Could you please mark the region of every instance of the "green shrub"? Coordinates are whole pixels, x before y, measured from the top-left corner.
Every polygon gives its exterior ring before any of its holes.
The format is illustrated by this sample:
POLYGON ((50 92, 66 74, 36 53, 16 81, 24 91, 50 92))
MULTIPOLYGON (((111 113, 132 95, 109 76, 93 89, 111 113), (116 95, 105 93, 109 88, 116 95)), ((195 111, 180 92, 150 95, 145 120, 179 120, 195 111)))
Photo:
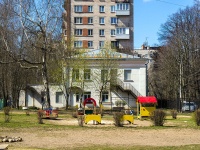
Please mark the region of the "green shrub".
POLYGON ((171 115, 173 119, 177 119, 177 110, 173 109, 171 111, 171 115))
POLYGON ((117 112, 113 113, 114 122, 115 126, 120 127, 124 126, 123 125, 122 118, 124 114, 123 112, 117 112))
POLYGON ((197 109, 194 113, 194 119, 197 126, 199 126, 200 124, 200 109, 197 109))
POLYGON ((159 109, 155 109, 157 110, 153 111, 150 117, 152 121, 155 126, 163 126, 165 121, 166 115, 166 114, 163 110, 159 109))

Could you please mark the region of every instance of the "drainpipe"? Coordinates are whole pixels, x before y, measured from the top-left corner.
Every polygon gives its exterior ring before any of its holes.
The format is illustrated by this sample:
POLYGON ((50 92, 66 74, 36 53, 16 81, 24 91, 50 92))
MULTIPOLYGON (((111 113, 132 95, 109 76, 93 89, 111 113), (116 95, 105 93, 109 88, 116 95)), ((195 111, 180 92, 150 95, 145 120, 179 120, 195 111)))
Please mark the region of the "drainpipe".
POLYGON ((148 96, 148 69, 149 59, 148 61, 145 65, 146 69, 146 96, 148 96))

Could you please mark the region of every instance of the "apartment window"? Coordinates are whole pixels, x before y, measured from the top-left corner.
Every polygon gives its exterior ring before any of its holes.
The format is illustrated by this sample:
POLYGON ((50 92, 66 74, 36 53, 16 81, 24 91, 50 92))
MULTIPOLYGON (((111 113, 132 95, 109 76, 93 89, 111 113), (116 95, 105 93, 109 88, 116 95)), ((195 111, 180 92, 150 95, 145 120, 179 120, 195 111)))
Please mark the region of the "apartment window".
POLYGON ((89 69, 84 69, 84 79, 86 80, 90 80, 90 78, 91 70, 89 69))
POLYGON ((111 12, 115 12, 115 5, 113 5, 111 7, 110 6, 111 12))
POLYGON ((101 81, 106 81, 108 78, 108 70, 101 70, 101 81))
POLYGON ((93 17, 88 17, 88 24, 93 24, 93 17))
POLYGON ((93 36, 93 29, 88 29, 88 36, 93 36))
POLYGON ((111 48, 119 48, 119 41, 111 41, 111 48))
POLYGON ((83 5, 75 5, 74 8, 74 12, 82 12, 83 11, 82 6, 83 5))
POLYGON ((93 48, 93 41, 88 41, 88 48, 93 48))
POLYGON ((56 103, 62 103, 63 101, 63 93, 61 92, 56 92, 56 103))
POLYGON ((104 17, 100 17, 99 20, 99 24, 105 24, 105 20, 104 17))
POLYGON ((99 47, 102 48, 104 47, 104 41, 99 41, 99 47))
POLYGON ((102 95, 102 102, 108 102, 108 96, 109 98, 108 92, 103 92, 102 95))
POLYGON ((82 36, 82 29, 75 29, 75 35, 78 36, 82 36))
POLYGON ((79 80, 79 69, 73 69, 72 74, 72 80, 74 81, 79 80))
POLYGON ((129 10, 129 3, 117 3, 116 10, 129 10))
POLYGON ((117 29, 117 34, 129 34, 129 28, 117 28, 116 31, 117 29))
POLYGON ((99 12, 103 13, 104 11, 105 13, 105 6, 99 6, 99 12))
POLYGON ((118 18, 114 17, 111 17, 111 24, 117 24, 118 22, 118 18))
POLYGON ((93 6, 88 6, 88 12, 93 12, 93 6))
POLYGON ((82 24, 82 17, 75 17, 74 19, 74 23, 77 24, 82 24))
POLYGON ((124 70, 124 80, 131 80, 131 70, 124 70))
POLYGON ((84 100, 91 97, 91 92, 84 92, 84 100))
POLYGON ((81 48, 83 45, 82 41, 75 41, 74 43, 74 47, 77 48, 81 48))
POLYGON ((76 93, 76 102, 79 102, 80 98, 80 97, 79 93, 76 93))
POLYGON ((115 36, 116 35, 115 31, 117 31, 115 29, 111 29, 111 36, 115 36))
POLYGON ((104 29, 100 29, 99 32, 99 36, 105 36, 105 34, 104 29))

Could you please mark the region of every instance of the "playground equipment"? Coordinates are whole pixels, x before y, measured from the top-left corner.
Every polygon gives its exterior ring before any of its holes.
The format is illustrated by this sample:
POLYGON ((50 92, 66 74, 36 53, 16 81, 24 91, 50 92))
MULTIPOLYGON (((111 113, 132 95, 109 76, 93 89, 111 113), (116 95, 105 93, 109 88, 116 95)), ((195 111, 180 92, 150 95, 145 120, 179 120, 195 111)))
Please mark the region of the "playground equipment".
POLYGON ((97 114, 96 111, 96 101, 92 98, 88 98, 83 101, 84 109, 84 121, 86 125, 89 121, 92 121, 90 120, 97 121, 100 125, 101 123, 101 114, 97 114), (93 106, 93 108, 87 109, 84 107, 88 104, 92 104, 93 106))
POLYGON ((142 117, 150 117, 151 113, 156 109, 157 100, 156 97, 152 96, 148 96, 146 97, 138 97, 137 100, 137 117, 138 119, 142 119, 142 117))
POLYGON ((51 107, 50 106, 49 108, 47 103, 44 103, 42 108, 44 109, 40 110, 42 113, 42 117, 45 118, 53 118, 54 119, 58 117, 58 110, 51 107))
POLYGON ((122 121, 127 121, 132 124, 134 123, 134 116, 132 115, 125 114, 124 116, 123 114, 122 121))

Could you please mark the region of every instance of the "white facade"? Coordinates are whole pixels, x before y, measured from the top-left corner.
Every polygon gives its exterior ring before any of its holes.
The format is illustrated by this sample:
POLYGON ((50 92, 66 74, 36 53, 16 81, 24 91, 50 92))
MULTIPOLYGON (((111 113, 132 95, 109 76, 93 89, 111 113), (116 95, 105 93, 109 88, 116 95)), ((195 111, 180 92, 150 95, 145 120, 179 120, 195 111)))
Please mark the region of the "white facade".
MULTIPOLYGON (((116 80, 115 85, 111 90, 109 82, 106 87, 101 93, 102 77, 102 69, 100 66, 98 59, 101 60, 100 58, 96 58, 98 57, 101 50, 96 50, 88 53, 86 58, 88 61, 86 68, 82 69, 83 67, 75 70, 78 72, 75 76, 71 75, 73 74, 73 68, 69 69, 72 71, 68 74, 71 76, 70 80, 65 80, 67 81, 69 98, 68 101, 69 106, 80 106, 84 99, 91 97, 96 100, 97 105, 98 107, 101 101, 104 108, 109 108, 116 107, 116 101, 126 102, 125 108, 132 107, 136 107, 136 102, 137 96, 146 96, 147 80, 146 69, 146 64, 148 60, 143 58, 134 58, 134 56, 121 53, 115 53, 115 57, 117 60, 118 65, 116 70, 118 71, 114 75, 110 76, 109 81, 116 80), (101 100, 99 99, 102 92, 101 100), (72 79, 75 77, 77 80, 72 79)), ((22 106, 34 106, 40 108, 42 107, 42 91, 44 91, 44 87, 40 85, 35 86, 30 86, 26 90, 25 94, 22 93, 21 95, 24 95, 24 101, 22 97, 20 100, 22 106)), ((59 86, 50 86, 50 94, 51 106, 59 108, 65 107, 66 103, 65 97, 64 95, 65 91, 59 86)), ((109 73, 114 69, 110 67, 109 69, 103 70, 109 73)))

